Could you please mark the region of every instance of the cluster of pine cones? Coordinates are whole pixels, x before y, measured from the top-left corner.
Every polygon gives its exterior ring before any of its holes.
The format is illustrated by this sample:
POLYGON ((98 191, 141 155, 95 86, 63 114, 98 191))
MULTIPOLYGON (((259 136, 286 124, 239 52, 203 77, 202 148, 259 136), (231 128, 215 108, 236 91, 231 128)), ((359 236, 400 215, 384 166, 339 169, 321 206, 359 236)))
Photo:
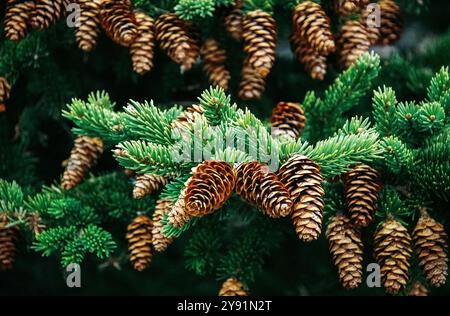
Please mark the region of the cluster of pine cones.
MULTIPOLYGON (((79 24, 75 26, 76 39, 80 49, 89 52, 94 48, 101 28, 115 43, 129 48, 134 71, 139 74, 144 74, 152 69, 155 41, 175 63, 179 63, 183 72, 191 69, 199 56, 211 84, 228 89, 231 76, 226 66, 227 55, 217 39, 209 38, 201 41, 199 31, 192 22, 182 20, 174 13, 166 12, 155 19, 141 11, 134 9, 131 0, 7 0, 4 26, 6 38, 16 42, 26 36, 28 27, 46 29, 66 14, 67 4, 74 2, 80 6, 79 24)), ((322 80, 326 73, 328 55, 338 50, 340 63, 347 68, 374 44, 390 45, 399 38, 402 26, 400 9, 394 0, 379 0, 376 4, 380 14, 380 26, 375 26, 372 18, 374 5, 367 0, 334 0, 334 10, 341 16, 342 26, 336 40, 331 31, 330 19, 320 5, 308 0, 299 3, 293 10, 291 43, 294 54, 312 78, 322 80)), ((246 57, 243 64, 239 89, 239 97, 244 100, 259 99, 264 91, 266 79, 274 64, 277 39, 276 21, 271 14, 259 9, 243 13, 243 0, 236 0, 235 5, 224 17, 224 27, 235 40, 243 41, 246 57)), ((4 110, 4 100, 9 97, 10 85, 5 77, 0 77, 0 111, 4 110)))

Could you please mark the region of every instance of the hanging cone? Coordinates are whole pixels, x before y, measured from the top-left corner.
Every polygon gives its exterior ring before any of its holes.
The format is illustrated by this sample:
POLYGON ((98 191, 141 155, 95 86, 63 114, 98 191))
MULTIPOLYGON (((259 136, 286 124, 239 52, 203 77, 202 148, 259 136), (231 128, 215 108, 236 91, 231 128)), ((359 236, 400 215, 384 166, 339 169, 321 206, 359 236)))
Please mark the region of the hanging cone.
POLYGON ((367 227, 372 221, 377 208, 378 199, 381 186, 379 173, 369 166, 361 164, 356 166, 345 175, 345 196, 347 201, 351 219, 357 227, 367 227))
POLYGON ((380 10, 380 37, 379 44, 384 45, 391 45, 397 41, 400 37, 402 31, 403 25, 401 9, 395 1, 391 0, 379 0, 380 10))
POLYGON ((152 237, 151 233, 152 229, 152 221, 145 215, 139 215, 133 220, 127 228, 126 238, 128 242, 128 248, 130 259, 130 261, 135 269, 140 272, 147 268, 150 265, 152 258, 151 246, 152 242, 152 237))
POLYGON ((325 56, 335 51, 335 44, 333 36, 330 29, 330 20, 320 5, 311 1, 303 1, 295 7, 292 18, 293 26, 293 32, 299 34, 297 36, 306 40, 309 46, 318 53, 325 56))
POLYGON ((79 21, 80 23, 76 30, 75 34, 78 45, 78 47, 84 51, 89 52, 93 50, 96 45, 97 39, 99 33, 100 17, 100 0, 79 0, 77 2, 80 6, 80 12, 79 21))
POLYGON ((101 24, 107 35, 115 42, 120 45, 127 47, 132 43, 138 34, 138 31, 131 1, 129 0, 102 0, 101 5, 100 16, 101 24))
POLYGON ((323 200, 324 191, 322 187, 323 178, 320 172, 320 168, 315 162, 304 156, 300 155, 294 155, 282 165, 278 172, 278 175, 281 181, 287 188, 294 203, 292 210, 292 218, 297 234, 302 241, 309 242, 317 240, 321 233, 324 203, 323 200))
POLYGON ((186 110, 182 112, 178 118, 171 123, 172 128, 176 128, 181 129, 187 125, 193 123, 198 119, 204 116, 203 108, 199 105, 198 104, 194 104, 184 109, 186 110))
POLYGON ((260 76, 257 71, 250 66, 246 61, 244 64, 242 71, 242 76, 239 89, 239 98, 243 100, 260 99, 265 89, 265 79, 260 76))
POLYGON ((150 195, 158 191, 168 183, 168 179, 164 177, 152 174, 140 174, 136 176, 136 180, 133 191, 133 197, 136 199, 141 199, 148 195, 150 195))
POLYGON ((34 0, 35 4, 34 10, 31 16, 30 23, 33 28, 41 30, 46 29, 56 22, 60 19, 62 15, 62 11, 64 10, 63 5, 63 0, 34 0))
POLYGON ((356 13, 362 9, 369 4, 369 0, 333 0, 333 5, 334 9, 339 15, 346 16, 356 13))
POLYGON ((244 16, 242 37, 244 41, 244 51, 247 55, 247 65, 256 70, 259 75, 263 78, 267 77, 271 70, 275 60, 275 53, 277 37, 276 30, 276 23, 273 17, 268 13, 261 10, 256 10, 248 13, 244 16))
POLYGON ((348 20, 342 27, 339 37, 338 41, 339 45, 340 61, 341 65, 345 68, 350 67, 354 63, 365 53, 369 51, 370 47, 370 39, 365 27, 358 21, 348 20))
POLYGON ((164 216, 170 212, 172 205, 172 201, 166 198, 162 198, 157 201, 155 209, 152 220, 153 221, 152 238, 152 244, 155 251, 160 252, 164 251, 173 241, 173 237, 167 237, 162 233, 163 225, 164 227, 163 220, 164 216))
POLYGON ((272 112, 271 120, 272 126, 275 129, 272 136, 277 137, 282 135, 286 135, 291 138, 298 139, 303 131, 305 127, 306 122, 306 118, 303 109, 299 103, 287 102, 278 102, 272 112))
POLYGON ((179 19, 177 15, 173 13, 165 13, 158 17, 155 26, 156 38, 159 43, 161 48, 166 52, 171 59, 182 66, 183 72, 191 69, 199 54, 198 34, 196 32, 192 23, 179 19))
POLYGON ((275 218, 284 217, 290 214, 292 205, 293 203, 286 188, 274 173, 270 172, 268 166, 255 161, 251 162, 240 163, 235 166, 236 178, 236 193, 250 204, 255 206, 270 217, 275 218))
POLYGON ((363 269, 362 271, 363 253, 363 245, 360 232, 352 223, 350 219, 340 213, 333 218, 328 226, 326 234, 329 244, 330 253, 332 254, 334 263, 338 270, 339 278, 342 285, 345 289, 352 289, 357 288, 362 281, 363 269))
POLYGON ((171 209, 168 215, 168 221, 170 225, 176 228, 180 228, 182 227, 192 219, 192 217, 187 213, 185 203, 185 193, 186 187, 184 188, 180 194, 180 196, 171 209))
POLYGON ((435 220, 424 210, 422 210, 422 215, 419 219, 413 232, 413 237, 416 251, 420 266, 423 270, 426 277, 429 283, 434 286, 439 287, 446 283, 447 272, 448 268, 447 246, 447 235, 443 225, 435 220))
POLYGON ((8 270, 12 268, 15 260, 17 250, 16 245, 16 240, 19 232, 16 226, 7 228, 9 221, 5 213, 0 215, 0 270, 8 270))
POLYGON ((4 103, 10 97, 10 93, 11 87, 8 81, 5 77, 1 77, 0 75, 0 113, 6 110, 4 103))
POLYGON ((428 296, 428 291, 426 287, 419 281, 415 281, 417 282, 414 282, 408 294, 408 296, 428 296))
POLYGON ((96 163, 98 158, 103 153, 103 141, 99 138, 92 138, 85 136, 79 136, 75 139, 75 143, 70 155, 67 166, 64 172, 62 182, 62 186, 65 190, 69 190, 73 188, 82 181, 85 175, 96 163))
POLYGON ((185 209, 188 214, 193 217, 199 217, 213 213, 216 210, 220 208, 231 195, 234 189, 235 183, 235 175, 233 169, 228 163, 221 161, 215 161, 212 160, 203 162, 192 169, 192 175, 187 182, 185 194, 185 209))
POLYGON ((383 285, 388 293, 392 294, 396 294, 406 286, 409 277, 408 272, 410 264, 409 261, 411 257, 411 238, 406 228, 399 222, 392 218, 388 218, 384 223, 382 223, 375 234, 374 243, 375 258, 381 269, 381 278, 383 285))
POLYGON ((138 34, 130 46, 130 50, 133 66, 134 71, 139 74, 142 75, 150 71, 153 67, 154 45, 155 40, 154 29, 154 20, 149 16, 143 12, 139 11, 135 11, 134 14, 137 26, 137 30, 138 34))
POLYGON ((379 42, 381 34, 380 35, 380 30, 378 25, 376 25, 376 19, 374 18, 376 14, 373 9, 375 7, 371 6, 367 6, 362 10, 360 18, 360 22, 364 27, 367 32, 370 44, 370 45, 374 45, 379 42))
POLYGON ((226 280, 223 284, 221 290, 220 288, 219 296, 248 296, 248 294, 244 287, 244 286, 237 278, 231 277, 226 280))
POLYGON ((304 66, 305 70, 309 74, 312 79, 317 80, 324 80, 326 73, 327 64, 326 63, 326 56, 322 55, 318 53, 305 41, 296 33, 291 36, 290 40, 292 49, 297 60, 304 66))
POLYGON ((31 15, 35 7, 34 1, 28 0, 7 0, 6 5, 6 9, 4 21, 4 25, 5 37, 10 40, 15 42, 19 41, 25 37, 27 32, 27 26, 30 21, 31 15))
POLYGON ((242 31, 243 15, 242 11, 243 1, 239 0, 235 2, 235 5, 231 10, 225 17, 224 20, 225 28, 234 40, 239 41, 242 39, 242 31))
POLYGON ((229 72, 226 68, 226 51, 222 48, 217 40, 210 38, 205 41, 200 50, 200 54, 202 59, 204 72, 208 75, 209 81, 212 85, 221 87, 225 90, 228 90, 228 84, 231 77, 229 72))

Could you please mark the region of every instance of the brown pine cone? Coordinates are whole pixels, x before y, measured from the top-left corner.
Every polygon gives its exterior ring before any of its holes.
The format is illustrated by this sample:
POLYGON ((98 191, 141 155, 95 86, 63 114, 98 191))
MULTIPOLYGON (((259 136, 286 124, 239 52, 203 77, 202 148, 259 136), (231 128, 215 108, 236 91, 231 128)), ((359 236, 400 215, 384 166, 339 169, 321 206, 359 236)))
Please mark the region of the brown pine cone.
POLYGON ((137 26, 132 4, 130 0, 104 0, 101 2, 100 17, 101 24, 106 33, 112 40, 120 45, 127 47, 132 43, 138 34, 137 26))
POLYGON ((150 264, 152 259, 152 252, 151 248, 152 240, 152 221, 145 215, 139 215, 128 225, 127 230, 126 238, 128 242, 128 248, 130 261, 135 269, 140 272, 147 268, 150 264))
POLYGON ((327 65, 326 60, 327 62, 326 56, 317 53, 314 49, 310 47, 308 43, 300 37, 297 32, 297 34, 292 34, 290 40, 292 49, 297 60, 304 66, 305 70, 309 74, 312 79, 317 80, 324 80, 326 73, 327 65))
POLYGON ((446 283, 447 272, 448 268, 447 246, 447 235, 443 225, 435 220, 424 210, 422 210, 422 215, 419 219, 413 232, 413 237, 416 251, 420 266, 423 270, 426 277, 429 283, 434 286, 439 287, 446 283))
POLYGON ((408 296, 428 296, 428 289, 419 281, 415 281, 417 282, 414 282, 408 294, 408 296))
POLYGON ((244 17, 243 22, 243 30, 242 37, 244 41, 244 51, 247 55, 247 64, 257 71, 258 74, 263 78, 267 77, 271 70, 275 60, 275 53, 277 37, 276 30, 276 23, 274 18, 268 13, 261 10, 256 10, 247 13, 244 17))
POLYGON ((33 28, 41 30, 46 29, 58 21, 61 17, 64 9, 62 0, 34 0, 35 4, 34 10, 31 16, 30 23, 33 28))
POLYGON ((130 46, 130 50, 133 66, 134 71, 139 74, 142 75, 150 71, 153 67, 154 45, 155 41, 154 26, 154 19, 143 12, 139 11, 135 11, 134 14, 137 26, 138 34, 130 46))
POLYGON ((15 42, 19 41, 25 37, 27 32, 27 26, 30 21, 31 15, 35 7, 34 1, 30 0, 7 0, 6 5, 6 9, 4 21, 4 25, 5 37, 10 40, 15 42))
POLYGON ((203 113, 203 109, 200 105, 196 104, 194 104, 184 109, 186 110, 182 112, 178 118, 171 123, 172 127, 172 128, 176 128, 181 129, 188 124, 193 123, 197 120, 195 119, 202 117, 204 112, 203 113))
POLYGON ((17 250, 16 245, 16 240, 19 232, 16 226, 7 228, 9 221, 6 214, 4 213, 0 215, 0 270, 8 270, 12 268, 15 260, 17 250))
POLYGON ((393 0, 379 0, 380 10, 380 27, 379 29, 380 33, 380 37, 379 44, 384 45, 391 45, 397 41, 400 37, 402 30, 403 26, 402 15, 401 10, 397 3, 393 0))
POLYGON ((200 54, 203 62, 203 69, 208 76, 210 83, 215 86, 221 86, 224 90, 228 90, 228 84, 231 77, 230 72, 226 68, 226 51, 221 47, 219 42, 212 38, 210 38, 205 41, 200 50, 200 54))
POLYGON ((160 252, 164 251, 173 241, 173 237, 167 237, 163 234, 162 230, 164 225, 163 220, 164 216, 169 213, 172 207, 172 201, 166 198, 162 198, 157 201, 155 209, 152 220, 153 221, 152 238, 152 244, 155 251, 160 252))
POLYGON ((234 189, 235 183, 235 175, 232 167, 227 162, 210 160, 209 161, 205 161, 193 168, 192 175, 188 181, 185 193, 185 200, 186 212, 193 217, 199 217, 213 213, 216 210, 220 208, 231 195, 234 189))
POLYGON ((374 19, 375 14, 374 10, 374 6, 368 6, 362 10, 360 18, 360 23, 363 25, 367 32, 369 39, 369 41, 371 45, 375 45, 380 39, 380 35, 381 37, 379 26, 376 25, 376 19, 374 19))
POLYGON ((281 181, 287 188, 294 203, 292 210, 292 218, 297 234, 302 241, 309 242, 317 240, 321 233, 324 203, 323 199, 324 191, 322 187, 323 178, 320 172, 320 167, 315 162, 304 156, 300 155, 294 155, 282 165, 278 172, 278 175, 281 181))
POLYGON ((357 288, 362 281, 363 269, 362 271, 363 253, 363 245, 360 232, 353 224, 349 218, 341 214, 338 214, 333 218, 328 226, 326 234, 329 244, 330 253, 332 254, 334 263, 338 270, 340 282, 345 289, 352 289, 357 288))
POLYGON ((306 119, 305 114, 303 109, 299 103, 287 102, 278 102, 274 109, 273 108, 271 119, 272 127, 276 128, 273 134, 274 137, 278 137, 282 135, 286 135, 294 139, 298 139, 302 133, 305 127, 306 123, 306 119))
POLYGON ((225 28, 230 35, 237 41, 240 41, 242 38, 242 31, 243 15, 242 11, 243 1, 238 0, 240 1, 236 1, 235 5, 227 15, 225 16, 224 20, 225 28))
POLYGON ((178 198, 178 199, 172 207, 168 215, 168 221, 170 225, 176 228, 180 228, 182 227, 189 222, 192 218, 187 212, 186 210, 185 201, 185 196, 186 186, 185 189, 181 192, 179 197, 178 198))
POLYGON ((335 44, 333 36, 330 29, 330 20, 320 5, 311 1, 303 1, 296 6, 293 12, 292 20, 293 26, 293 32, 298 34, 297 36, 306 40, 310 47, 320 54, 325 56, 335 51, 335 44))
POLYGON ((191 69, 199 54, 199 50, 198 35, 192 23, 182 20, 174 13, 165 13, 158 17, 155 26, 156 34, 156 38, 159 43, 161 48, 166 52, 171 59, 182 66, 183 72, 191 69))
POLYGON ((245 290, 244 285, 237 279, 238 278, 230 277, 222 284, 222 288, 220 289, 219 296, 248 296, 248 292, 245 290))
POLYGON ((343 68, 347 68, 357 61, 363 54, 369 51, 370 47, 370 39, 365 27, 358 21, 348 20, 342 27, 338 40, 340 57, 340 62, 343 68))
POLYGON ((367 227, 372 221, 377 208, 378 199, 381 188, 379 173, 368 165, 361 164, 356 166, 345 175, 345 196, 347 201, 351 219, 356 226, 361 228, 363 227, 367 227))
POLYGON ((133 197, 136 199, 141 199, 148 195, 150 195, 158 191, 168 183, 168 179, 164 177, 152 174, 140 174, 136 176, 136 180, 133 191, 133 197))
POLYGON ((362 9, 369 4, 369 0, 333 0, 333 2, 334 10, 339 14, 343 16, 347 16, 356 13, 362 9))
POLYGON ((236 193, 242 198, 250 204, 255 206, 269 216, 273 218, 285 217, 290 214, 293 203, 286 188, 274 173, 270 172, 268 166, 255 161, 253 162, 238 163, 235 167, 236 177, 236 193))
POLYGON ((245 61, 242 71, 242 76, 239 89, 239 98, 243 100, 260 99, 265 89, 266 82, 264 78, 260 76, 258 72, 254 69, 245 61))
POLYGON ((1 77, 0 75, 0 113, 4 111, 5 111, 5 107, 4 102, 8 99, 9 99, 11 87, 8 81, 5 77, 1 77))
POLYGON ((100 18, 100 10, 101 6, 99 0, 91 1, 93 0, 78 0, 77 2, 80 6, 80 12, 79 21, 80 23, 75 32, 78 47, 84 51, 88 52, 92 51, 96 44, 99 32, 100 18))
POLYGON ((79 136, 75 139, 75 143, 70 155, 67 166, 64 172, 62 182, 62 186, 65 190, 69 190, 73 188, 82 181, 85 175, 96 163, 98 158, 103 153, 103 141, 99 138, 93 138, 85 136, 79 136))
POLYGON ((412 251, 411 246, 411 238, 406 228, 399 222, 392 218, 388 218, 384 223, 382 223, 375 234, 374 245, 375 258, 381 269, 381 278, 383 285, 388 293, 396 294, 406 286, 409 276, 408 271, 410 266, 409 259, 410 261, 412 251))

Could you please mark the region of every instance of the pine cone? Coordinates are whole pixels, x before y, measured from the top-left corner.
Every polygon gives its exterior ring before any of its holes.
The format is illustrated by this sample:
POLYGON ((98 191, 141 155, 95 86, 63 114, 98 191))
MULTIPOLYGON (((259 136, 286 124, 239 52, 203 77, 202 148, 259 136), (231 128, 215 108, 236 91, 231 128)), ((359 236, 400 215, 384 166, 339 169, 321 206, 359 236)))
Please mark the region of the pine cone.
POLYGON ((364 6, 367 6, 369 2, 368 0, 334 0, 333 2, 334 10, 339 14, 343 16, 347 16, 356 13, 360 10, 364 8, 364 6))
POLYGON ((447 251, 447 235, 443 225, 430 217, 426 211, 422 211, 423 213, 419 219, 413 232, 413 237, 415 245, 415 248, 420 265, 429 283, 434 286, 439 287, 445 284, 447 275, 448 264, 447 251))
POLYGON ((380 39, 381 33, 380 35, 380 30, 378 25, 376 25, 376 19, 372 18, 374 17, 374 13, 373 6, 368 6, 362 10, 360 18, 360 22, 364 27, 367 32, 370 44, 371 45, 375 45, 380 39))
POLYGON ((177 119, 172 122, 172 128, 176 128, 181 129, 187 124, 192 123, 194 123, 198 117, 202 117, 204 112, 203 113, 203 109, 200 105, 196 104, 193 104, 185 109, 177 119))
POLYGON ((225 27, 227 31, 236 41, 240 41, 242 38, 242 31, 243 15, 242 11, 243 1, 236 1, 235 5, 229 13, 225 16, 224 21, 225 27))
POLYGON ((297 60, 304 66, 305 70, 309 74, 312 79, 319 80, 324 80, 326 73, 327 64, 326 63, 327 60, 325 56, 318 53, 312 48, 311 48, 307 42, 303 40, 298 34, 292 34, 290 40, 292 49, 297 60))
POLYGON ((354 224, 358 227, 367 227, 372 220, 377 208, 378 198, 381 187, 379 173, 369 166, 361 164, 356 166, 345 175, 345 194, 351 218, 354 224))
POLYGON ((160 46, 168 55, 172 60, 181 65, 184 71, 191 69, 199 54, 198 36, 193 26, 190 22, 179 19, 177 15, 173 13, 165 13, 158 17, 155 26, 156 34, 156 38, 160 44, 160 46))
POLYGON ((415 281, 417 282, 414 282, 408 294, 408 296, 428 296, 428 289, 419 281, 415 281))
POLYGON ((357 288, 362 281, 363 244, 361 240, 361 235, 359 230, 354 226, 349 218, 341 214, 335 216, 331 221, 327 229, 326 235, 329 242, 329 249, 333 257, 334 265, 338 268, 339 278, 341 283, 345 289, 352 289, 357 288))
POLYGON ((303 109, 299 103, 287 102, 278 102, 278 103, 273 110, 271 118, 272 127, 276 129, 273 136, 277 137, 281 135, 286 135, 290 137, 295 139, 299 138, 304 129, 306 122, 306 118, 303 109))
POLYGON ((0 215, 0 268, 3 270, 8 270, 12 268, 15 260, 17 248, 16 250, 16 242, 17 236, 19 232, 17 227, 13 227, 7 228, 9 222, 5 213, 0 215))
POLYGON ((170 212, 172 204, 172 201, 166 198, 162 198, 157 201, 155 209, 152 220, 153 221, 152 238, 152 244, 155 251, 160 252, 164 251, 168 246, 172 243, 173 239, 172 237, 167 237, 163 234, 162 230, 164 225, 163 220, 164 216, 170 212))
POLYGON ((30 0, 7 0, 6 7, 4 22, 5 37, 10 40, 16 42, 22 39, 26 36, 27 30, 27 25, 30 21, 31 15, 35 7, 34 1, 30 0))
POLYGON ((383 285, 388 293, 396 294, 406 286, 409 277, 408 272, 410 264, 409 261, 411 257, 411 238, 406 228, 399 222, 392 218, 390 218, 383 223, 382 223, 375 234, 374 245, 375 258, 381 269, 381 278, 383 285))
POLYGON ((275 60, 275 53, 277 37, 276 30, 276 23, 274 18, 268 13, 261 10, 255 10, 246 14, 243 20, 243 30, 242 37, 244 41, 244 51, 247 55, 247 64, 257 71, 258 74, 263 78, 267 77, 271 70, 275 60))
POLYGON ((302 241, 309 242, 317 240, 321 233, 324 203, 323 199, 324 191, 322 187, 323 178, 320 172, 320 166, 305 156, 299 155, 294 155, 285 163, 281 167, 277 173, 281 181, 287 188, 294 203, 292 210, 292 218, 297 234, 302 241))
POLYGON ((4 111, 5 111, 5 109, 4 102, 8 99, 9 99, 11 87, 8 81, 5 77, 1 77, 0 75, 0 113, 4 111))
POLYGON ((154 44, 155 39, 154 30, 154 20, 143 12, 135 11, 135 19, 137 24, 137 28, 138 34, 130 46, 130 50, 133 66, 135 72, 141 75, 145 74, 153 68, 154 44))
POLYGON ((265 79, 259 75, 257 71, 250 66, 246 61, 244 64, 242 71, 242 76, 239 89, 239 98, 243 100, 260 99, 265 89, 265 79))
POLYGON ((135 269, 140 272, 147 268, 150 264, 152 259, 152 253, 151 249, 152 239, 152 221, 145 215, 139 215, 128 225, 127 230, 126 238, 128 242, 128 248, 130 259, 130 261, 135 269))
POLYGON ((330 20, 320 5, 311 1, 304 1, 297 5, 294 10, 292 18, 294 33, 298 33, 298 36, 306 40, 310 47, 320 54, 325 56, 335 51, 335 44, 333 36, 330 29, 330 20))
POLYGON ((192 176, 187 182, 185 194, 185 200, 186 212, 193 217, 199 217, 213 213, 216 210, 220 208, 231 195, 234 189, 235 183, 235 175, 233 169, 228 163, 221 161, 211 161, 205 161, 192 169, 192 176))
POLYGON ((370 39, 365 27, 358 21, 348 20, 342 27, 339 37, 338 41, 339 45, 340 61, 341 65, 345 68, 349 67, 358 60, 360 56, 369 51, 370 47, 370 39))
POLYGON ((293 203, 286 188, 274 173, 270 172, 268 166, 255 161, 253 162, 240 163, 235 166, 236 178, 236 193, 249 203, 255 206, 269 216, 275 218, 288 216, 291 212, 291 208, 293 203))
POLYGON ((203 69, 208 76, 210 83, 215 86, 221 86, 224 90, 228 90, 228 84, 231 77, 229 72, 226 68, 226 51, 222 48, 217 40, 210 38, 205 41, 200 50, 201 57, 203 62, 203 69))
POLYGON ((380 10, 380 37, 379 44, 384 45, 391 45, 399 39, 402 31, 403 25, 401 9, 395 1, 391 0, 379 0, 380 10))
POLYGON ((187 213, 186 208, 185 202, 186 188, 187 182, 186 181, 185 188, 181 191, 180 195, 168 214, 168 221, 170 225, 176 228, 180 228, 182 227, 192 219, 192 217, 187 213))
POLYGON ((138 34, 138 31, 131 1, 129 0, 103 0, 101 3, 100 16, 101 24, 107 34, 112 40, 120 45, 127 47, 132 43, 138 34))
POLYGON ((58 21, 61 17, 63 8, 62 9, 63 1, 61 0, 34 0, 35 4, 34 10, 31 16, 30 23, 33 28, 41 30, 46 29, 58 21))
POLYGON ((158 191, 168 183, 168 179, 164 177, 152 174, 140 174, 136 176, 136 180, 133 191, 133 197, 136 199, 141 199, 148 195, 150 195, 158 191))
POLYGON ((67 166, 64 172, 62 182, 62 186, 65 190, 69 190, 73 188, 81 182, 88 170, 92 168, 96 163, 98 158, 103 151, 103 141, 99 138, 92 138, 85 136, 80 136, 75 139, 75 143, 70 155, 67 166))
POLYGON ((244 286, 237 278, 231 277, 226 280, 223 284, 221 290, 220 288, 219 296, 248 296, 248 294, 244 287, 244 286))
POLYGON ((96 44, 99 32, 100 18, 100 10, 101 6, 99 0, 91 1, 93 0, 77 0, 80 7, 79 27, 76 28, 76 38, 79 48, 84 51, 88 52, 92 51, 96 44))

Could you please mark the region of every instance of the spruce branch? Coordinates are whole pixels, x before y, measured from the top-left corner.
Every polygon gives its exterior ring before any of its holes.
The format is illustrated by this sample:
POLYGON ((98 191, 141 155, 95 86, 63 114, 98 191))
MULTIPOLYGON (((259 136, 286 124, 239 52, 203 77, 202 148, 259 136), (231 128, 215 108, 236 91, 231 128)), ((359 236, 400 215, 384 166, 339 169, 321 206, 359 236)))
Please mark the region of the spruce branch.
POLYGON ((395 91, 391 88, 383 87, 378 88, 378 90, 374 91, 374 95, 372 100, 373 104, 373 114, 377 129, 381 136, 389 136, 395 133, 395 113, 397 102, 395 91))
POLYGON ((24 196, 21 188, 15 181, 7 182, 6 180, 0 179, 0 211, 2 212, 11 213, 18 210, 23 207, 24 200, 24 196))

